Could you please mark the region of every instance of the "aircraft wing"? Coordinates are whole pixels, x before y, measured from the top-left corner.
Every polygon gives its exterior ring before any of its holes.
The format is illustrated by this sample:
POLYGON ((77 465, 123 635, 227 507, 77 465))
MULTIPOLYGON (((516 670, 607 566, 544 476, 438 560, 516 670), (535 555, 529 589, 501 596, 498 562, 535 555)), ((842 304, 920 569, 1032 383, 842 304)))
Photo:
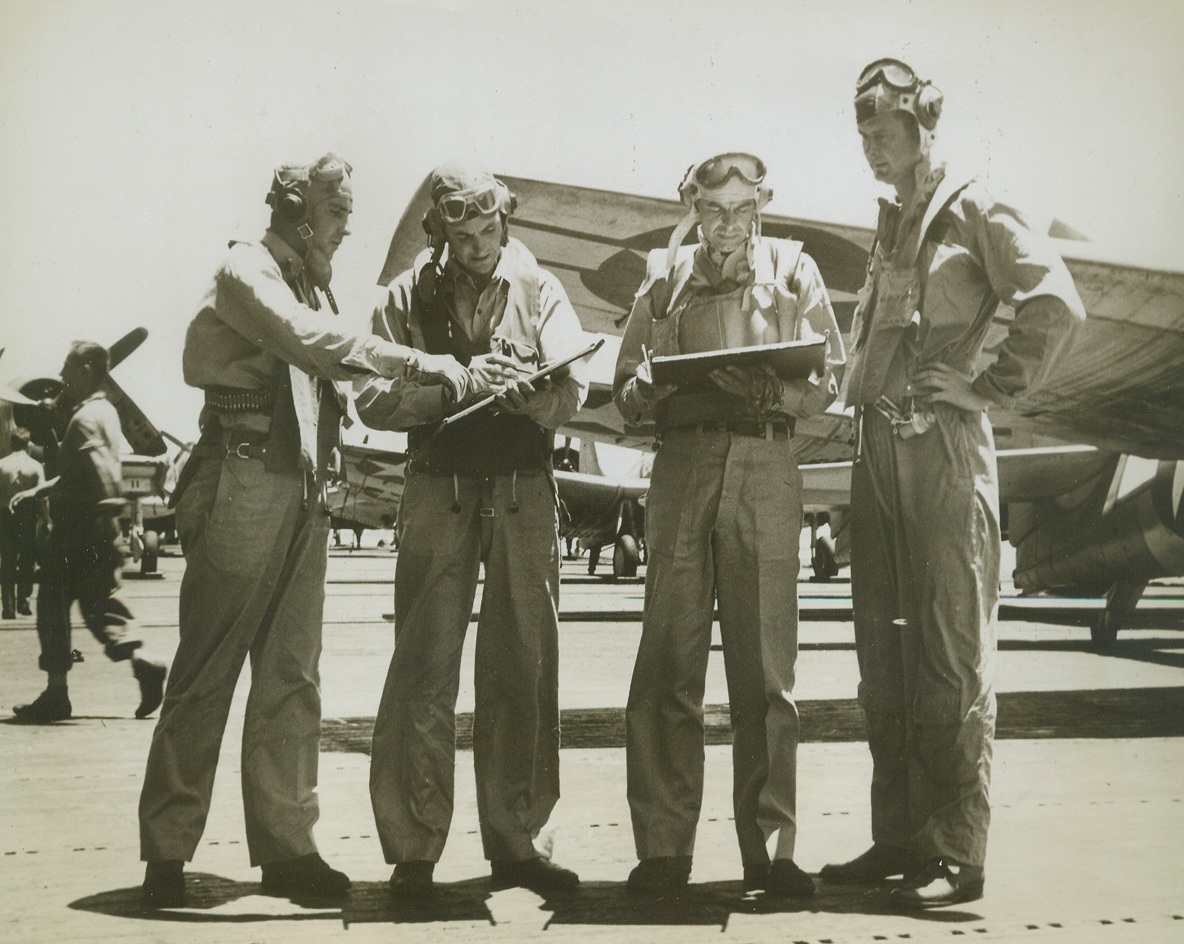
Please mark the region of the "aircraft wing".
MULTIPOLYGON (((686 212, 677 202, 504 176, 504 180, 519 198, 511 231, 529 247, 543 266, 561 279, 586 331, 619 338, 636 291, 644 277, 648 250, 666 246, 671 232, 686 212)), ((765 233, 802 240, 821 267, 841 329, 849 330, 857 292, 863 283, 871 233, 852 228, 836 227, 824 228, 807 222, 764 217, 765 233)), ((566 435, 646 449, 653 441, 652 429, 626 427, 611 400, 611 383, 618 345, 604 347, 592 362, 589 396, 582 411, 559 431, 566 435)), ((395 231, 378 283, 384 285, 411 265, 426 243, 420 220, 430 204, 426 179, 410 202, 395 231)), ((822 416, 799 425, 795 444, 800 462, 840 461, 850 457, 850 420, 841 416, 822 416)))
MULTIPOLYGON (((1114 455, 1089 446, 1071 445, 1007 450, 999 450, 997 457, 1000 498, 1001 503, 1031 502, 1060 496, 1094 480, 1114 462, 1114 455)), ((802 466, 804 502, 807 510, 819 510, 849 506, 850 500, 851 462, 823 463, 802 466)))
MULTIPOLYGON (((1057 365, 1047 383, 1016 411, 992 412, 999 447, 1010 448, 1044 445, 1042 437, 1154 458, 1184 458, 1184 314, 1184 273, 1149 269, 1108 258, 1076 241, 1060 245, 1090 315, 1073 349, 1057 365)), ((512 228, 545 267, 561 279, 587 331, 618 336, 644 273, 647 251, 664 246, 684 211, 678 202, 506 176, 504 180, 519 198, 512 228)), ((848 332, 873 233, 868 229, 766 214, 761 220, 766 234, 800 240, 818 265, 830 293, 841 330, 848 332)), ((626 430, 611 401, 611 366, 596 370, 586 407, 562 432, 622 445, 647 445, 651 438, 647 430, 626 430)), ((850 419, 838 413, 799 422, 795 443, 800 463, 833 462, 850 459, 850 419)), ((412 199, 395 232, 379 281, 384 284, 409 265, 425 243, 420 221, 429 204, 426 180, 412 199)), ((979 369, 989 364, 1015 313, 1002 307, 996 316, 979 369)))
POLYGON ((345 443, 342 448, 342 482, 329 495, 329 510, 332 517, 348 526, 361 526, 374 529, 393 529, 404 486, 406 455, 399 451, 345 443))

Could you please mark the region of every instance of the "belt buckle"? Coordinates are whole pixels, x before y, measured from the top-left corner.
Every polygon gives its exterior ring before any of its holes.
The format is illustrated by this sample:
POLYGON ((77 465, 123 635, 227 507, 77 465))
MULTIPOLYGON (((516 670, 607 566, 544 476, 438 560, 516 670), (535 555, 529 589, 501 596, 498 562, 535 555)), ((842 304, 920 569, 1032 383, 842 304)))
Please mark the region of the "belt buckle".
POLYGON ((480 517, 485 518, 494 518, 496 514, 494 507, 482 507, 479 511, 480 517))
POLYGON ((249 451, 251 444, 247 442, 241 442, 236 445, 227 444, 225 448, 225 458, 236 457, 242 459, 247 459, 251 458, 249 451))

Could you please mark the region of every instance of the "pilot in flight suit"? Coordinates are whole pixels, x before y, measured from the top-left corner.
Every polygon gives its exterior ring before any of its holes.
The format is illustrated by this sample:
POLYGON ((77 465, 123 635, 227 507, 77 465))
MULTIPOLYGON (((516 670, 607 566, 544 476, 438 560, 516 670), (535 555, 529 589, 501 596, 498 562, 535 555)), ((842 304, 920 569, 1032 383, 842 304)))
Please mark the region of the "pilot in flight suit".
POLYGON ((830 302, 816 265, 798 243, 761 236, 758 213, 768 199, 764 163, 752 155, 735 153, 716 156, 690 169, 679 191, 689 211, 666 251, 653 251, 625 331, 615 373, 614 398, 626 421, 654 420, 659 439, 646 506, 647 575, 643 625, 626 711, 628 792, 639 864, 629 876, 628 889, 636 894, 673 894, 688 881, 703 790, 704 740, 703 700, 715 605, 717 600, 733 731, 734 811, 746 887, 796 897, 812 895, 814 883, 794 862, 798 715, 793 696, 797 641, 797 580, 803 489, 792 440, 796 420, 821 412, 835 398, 845 355, 830 302), (808 379, 784 381, 768 368, 727 367, 712 372, 709 385, 701 389, 653 385, 649 357, 825 338, 825 368, 808 379), (699 244, 678 248, 682 238, 697 223, 699 244))
POLYGON ((569 368, 538 389, 516 378, 581 351, 587 341, 563 287, 507 229, 515 198, 503 184, 482 168, 446 163, 431 173, 432 207, 424 220, 434 245, 388 286, 374 314, 373 329, 380 336, 429 352, 453 355, 467 366, 468 386, 458 399, 409 379, 359 381, 356 407, 361 420, 374 428, 409 430, 409 468, 398 520, 399 550, 395 576, 395 648, 375 723, 370 792, 384 856, 395 865, 389 885, 394 895, 415 897, 431 892, 435 864, 443 852, 453 812, 455 718, 462 650, 482 563, 485 575, 477 630, 473 746, 481 837, 495 883, 548 891, 575 886, 578 876, 552 862, 540 838, 559 796, 558 626, 559 563, 558 504, 552 468, 553 430, 576 414, 587 390, 578 370, 569 368), (497 404, 441 429, 442 417, 488 392, 501 392, 497 404))
POLYGON ((884 59, 867 66, 857 84, 855 111, 867 161, 877 179, 896 188, 897 202, 882 200, 876 239, 853 327, 846 402, 855 406, 859 430, 852 476, 852 586, 856 645, 861 677, 859 689, 872 758, 872 847, 851 862, 823 867, 824 881, 875 882, 900 873, 907 880, 891 894, 902 907, 933 907, 981 898, 990 810, 988 792, 996 710, 993 679, 1000 556, 999 500, 993 437, 986 411, 990 405, 1009 406, 1044 378, 1085 314, 1065 265, 1048 239, 1031 230, 1016 210, 994 199, 980 183, 931 160, 930 150, 942 103, 941 93, 900 61, 884 59), (1016 309, 1014 322, 998 343, 994 362, 973 376, 1000 300, 1016 309))

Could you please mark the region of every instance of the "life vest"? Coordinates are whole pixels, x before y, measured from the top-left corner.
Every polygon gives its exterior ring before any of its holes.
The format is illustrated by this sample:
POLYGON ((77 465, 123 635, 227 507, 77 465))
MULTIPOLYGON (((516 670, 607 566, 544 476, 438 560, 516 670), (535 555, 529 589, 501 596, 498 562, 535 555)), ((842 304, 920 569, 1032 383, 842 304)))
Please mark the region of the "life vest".
MULTIPOLYGON (((656 251, 650 256, 647 280, 638 294, 654 291, 654 316, 651 327, 652 354, 662 356, 798 340, 800 311, 798 298, 793 288, 803 245, 796 241, 761 237, 752 246, 752 276, 747 283, 721 293, 696 291, 690 283, 699 246, 681 246, 673 268, 666 270, 666 250, 656 251)), ((659 401, 655 409, 655 422, 659 429, 753 416, 748 400, 725 392, 712 385, 701 390, 681 390, 659 401)))
MULTIPOLYGON (((504 310, 493 325, 490 342, 474 341, 456 327, 448 307, 435 287, 435 273, 424 272, 433 266, 430 249, 416 259, 416 277, 411 296, 410 328, 429 354, 450 354, 467 367, 473 357, 495 350, 513 359, 527 372, 539 367, 538 334, 540 311, 540 271, 536 259, 522 243, 512 238, 502 250, 494 278, 507 283, 507 296, 504 310)), ((487 407, 441 430, 434 424, 410 429, 408 439, 411 468, 418 471, 454 474, 485 474, 551 468, 551 434, 525 415, 495 412, 487 407)))

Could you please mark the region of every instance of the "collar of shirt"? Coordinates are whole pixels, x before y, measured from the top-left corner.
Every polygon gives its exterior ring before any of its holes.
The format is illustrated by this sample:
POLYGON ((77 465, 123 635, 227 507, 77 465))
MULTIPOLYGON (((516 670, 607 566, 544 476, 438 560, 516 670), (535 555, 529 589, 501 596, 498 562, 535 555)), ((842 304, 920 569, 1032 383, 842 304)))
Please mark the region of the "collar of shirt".
POLYGON ((931 200, 945 176, 947 166, 943 163, 932 164, 926 159, 922 159, 913 170, 916 186, 911 200, 906 204, 884 198, 879 198, 880 208, 877 237, 887 251, 893 251, 899 247, 909 232, 920 223, 931 200))
POLYGON ((106 395, 101 389, 87 397, 77 403, 70 412, 71 416, 75 415, 84 405, 96 400, 103 400, 107 399, 106 395))
POLYGON ((449 304, 456 320, 466 331, 471 339, 475 340, 486 329, 494 307, 490 302, 506 280, 503 269, 506 264, 506 255, 503 250, 487 284, 480 288, 472 275, 451 259, 446 262, 443 275, 444 297, 449 304))

